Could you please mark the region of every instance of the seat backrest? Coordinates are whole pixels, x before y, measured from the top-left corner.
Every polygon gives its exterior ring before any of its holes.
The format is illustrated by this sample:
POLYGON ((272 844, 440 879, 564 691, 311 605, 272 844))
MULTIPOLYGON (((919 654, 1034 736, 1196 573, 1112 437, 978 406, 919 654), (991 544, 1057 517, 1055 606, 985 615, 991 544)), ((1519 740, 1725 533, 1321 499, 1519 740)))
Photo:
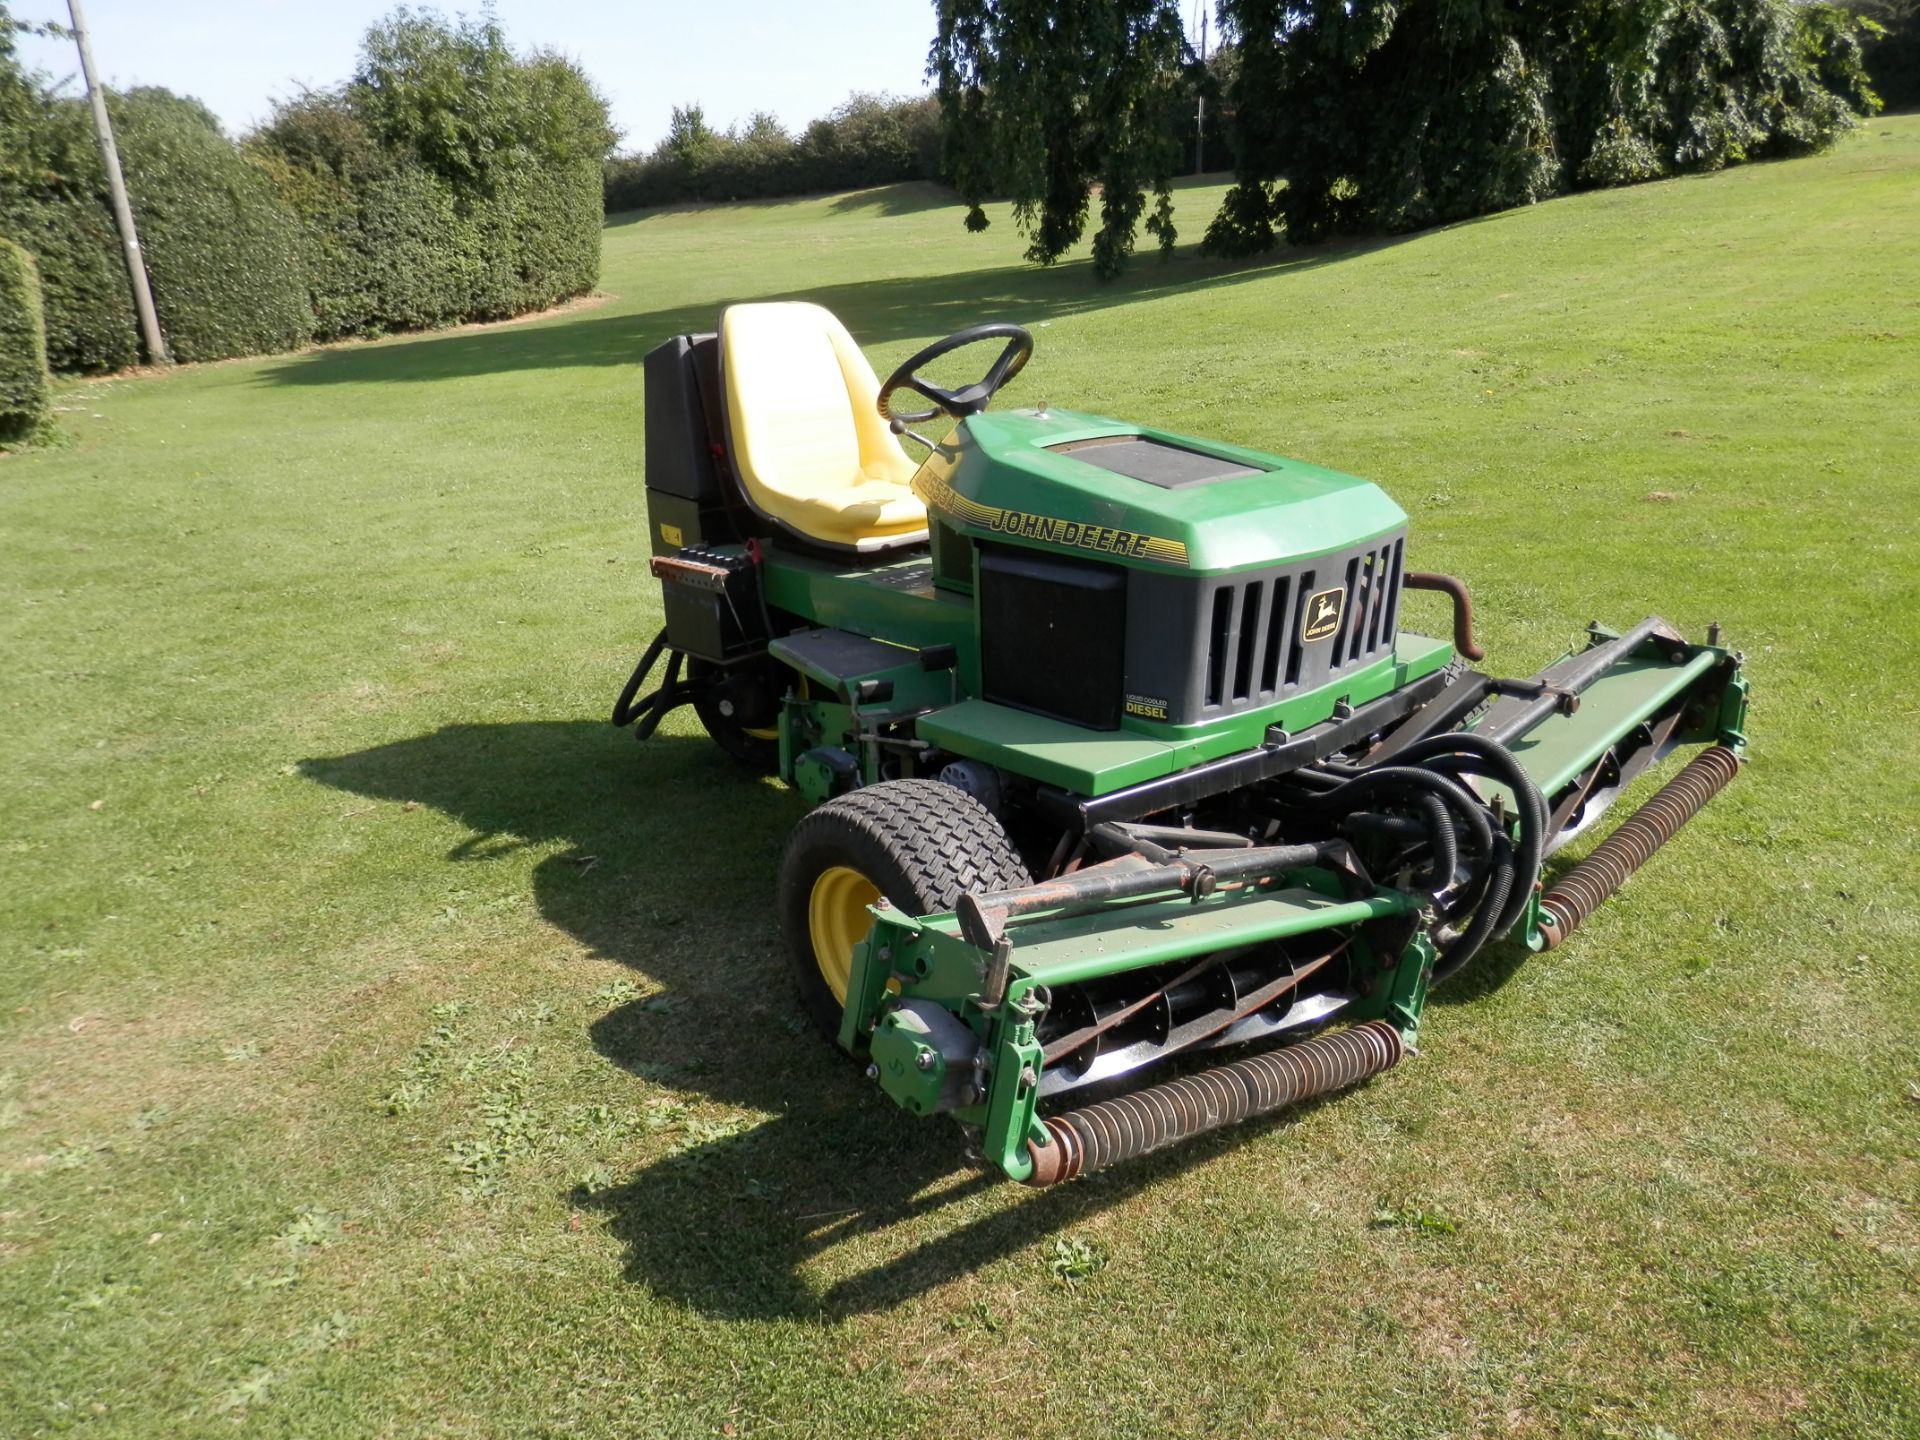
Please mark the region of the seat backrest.
POLYGON ((721 319, 722 372, 734 463, 750 495, 769 490, 772 498, 812 499, 831 494, 865 478, 906 482, 915 466, 877 413, 878 380, 845 327, 824 307, 802 301, 731 305, 721 319))

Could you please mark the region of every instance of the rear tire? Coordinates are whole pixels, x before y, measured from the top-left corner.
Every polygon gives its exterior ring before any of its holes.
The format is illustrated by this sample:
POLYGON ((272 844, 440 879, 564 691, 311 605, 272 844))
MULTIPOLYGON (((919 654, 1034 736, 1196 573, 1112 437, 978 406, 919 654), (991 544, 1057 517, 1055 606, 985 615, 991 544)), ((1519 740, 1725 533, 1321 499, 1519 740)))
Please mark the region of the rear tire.
POLYGON ((932 780, 909 779, 878 783, 827 802, 802 819, 791 834, 780 863, 777 904, 787 955, 804 1009, 827 1039, 838 1040, 852 943, 865 937, 869 924, 863 907, 879 895, 910 916, 951 911, 967 891, 986 892, 1031 884, 1030 874, 1001 823, 975 799, 953 786, 932 780))
POLYGON ((693 705, 697 718, 718 747, 732 758, 757 773, 771 775, 779 769, 778 700, 784 686, 778 666, 764 661, 728 670, 706 661, 689 659, 688 679, 707 685, 693 705))

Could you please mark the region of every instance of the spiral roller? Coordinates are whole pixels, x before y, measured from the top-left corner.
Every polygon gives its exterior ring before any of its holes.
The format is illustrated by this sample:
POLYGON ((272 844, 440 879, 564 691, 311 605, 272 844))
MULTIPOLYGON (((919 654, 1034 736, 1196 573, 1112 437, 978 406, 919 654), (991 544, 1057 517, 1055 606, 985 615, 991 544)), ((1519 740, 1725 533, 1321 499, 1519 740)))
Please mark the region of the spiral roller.
POLYGON ((1025 1183, 1039 1188, 1159 1149, 1185 1138, 1351 1085, 1392 1067, 1406 1052, 1400 1033, 1384 1021, 1370 1021, 1330 1034, 1326 1034, 1046 1119, 1051 1144, 1028 1146, 1034 1169, 1025 1183))
POLYGON ((1553 949, 1587 918, 1738 773, 1739 761, 1733 750, 1717 744, 1704 750, 1581 862, 1552 884, 1542 898, 1540 928, 1544 948, 1553 949))

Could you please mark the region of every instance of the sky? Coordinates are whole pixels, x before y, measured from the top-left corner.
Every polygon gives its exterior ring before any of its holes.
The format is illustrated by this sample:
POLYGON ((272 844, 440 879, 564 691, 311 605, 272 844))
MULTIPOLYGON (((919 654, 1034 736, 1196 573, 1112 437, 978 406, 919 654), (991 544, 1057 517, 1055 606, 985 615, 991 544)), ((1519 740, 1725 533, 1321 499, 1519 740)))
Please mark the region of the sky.
MULTIPOLYGON (((855 89, 921 94, 934 21, 930 0, 496 0, 494 10, 514 48, 556 48, 576 60, 608 97, 624 151, 648 149, 666 133, 672 106, 698 102, 719 128, 768 109, 792 131, 830 110, 855 89)), ((84 14, 102 81, 111 89, 154 84, 203 100, 235 135, 268 116, 271 101, 348 78, 365 28, 392 9, 395 0, 84 0, 84 14)), ((26 64, 70 81, 69 94, 83 94, 73 43, 22 36, 19 49, 26 64)), ((65 0, 6 0, 16 19, 67 22, 65 0)), ((477 14, 480 0, 450 0, 433 8, 477 14)))

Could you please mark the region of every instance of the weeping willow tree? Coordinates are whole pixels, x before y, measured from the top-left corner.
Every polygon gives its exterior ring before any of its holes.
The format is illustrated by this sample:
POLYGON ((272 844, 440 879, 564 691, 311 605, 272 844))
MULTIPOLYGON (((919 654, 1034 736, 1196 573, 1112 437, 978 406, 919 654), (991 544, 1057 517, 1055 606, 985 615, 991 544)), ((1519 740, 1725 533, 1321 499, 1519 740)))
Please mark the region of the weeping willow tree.
POLYGON ((976 232, 989 224, 980 203, 993 194, 1009 197, 1031 261, 1050 265, 1081 240, 1097 189, 1101 221, 1093 239, 1094 270, 1103 279, 1117 274, 1132 251, 1140 221, 1165 249, 1175 242, 1169 181, 1180 147, 1167 118, 1186 54, 1178 6, 1162 0, 937 0, 938 27, 929 62, 945 120, 948 169, 969 209, 965 223, 976 232), (1155 202, 1147 214, 1147 190, 1155 202))
MULTIPOLYGON (((1236 180, 1205 239, 1208 250, 1235 256, 1348 231, 1410 230, 1523 204, 1572 189, 1625 183, 1819 149, 1878 106, 1861 63, 1862 23, 1836 5, 1785 0, 1219 0, 1220 26, 1237 53, 1228 94, 1236 180)), ((969 228, 985 228, 979 201, 991 194, 1010 196, 1032 260, 1051 264, 1082 237, 1097 187, 1101 222, 1094 241, 1096 274, 1114 275, 1131 251, 1150 187, 1156 200, 1145 226, 1170 248, 1174 235, 1168 180, 1182 133, 1170 107, 1186 60, 1179 3, 1157 0, 936 0, 938 31, 930 60, 946 122, 947 164, 969 206, 969 228)))
POLYGON ((1821 148, 1876 106, 1861 65, 1860 26, 1836 6, 1779 0, 1575 0, 1559 3, 1492 0, 1223 0, 1222 20, 1241 50, 1234 92, 1237 182, 1207 235, 1207 249, 1239 255, 1270 247, 1281 235, 1300 243, 1344 231, 1414 229, 1530 202, 1570 189, 1631 182, 1821 148))

